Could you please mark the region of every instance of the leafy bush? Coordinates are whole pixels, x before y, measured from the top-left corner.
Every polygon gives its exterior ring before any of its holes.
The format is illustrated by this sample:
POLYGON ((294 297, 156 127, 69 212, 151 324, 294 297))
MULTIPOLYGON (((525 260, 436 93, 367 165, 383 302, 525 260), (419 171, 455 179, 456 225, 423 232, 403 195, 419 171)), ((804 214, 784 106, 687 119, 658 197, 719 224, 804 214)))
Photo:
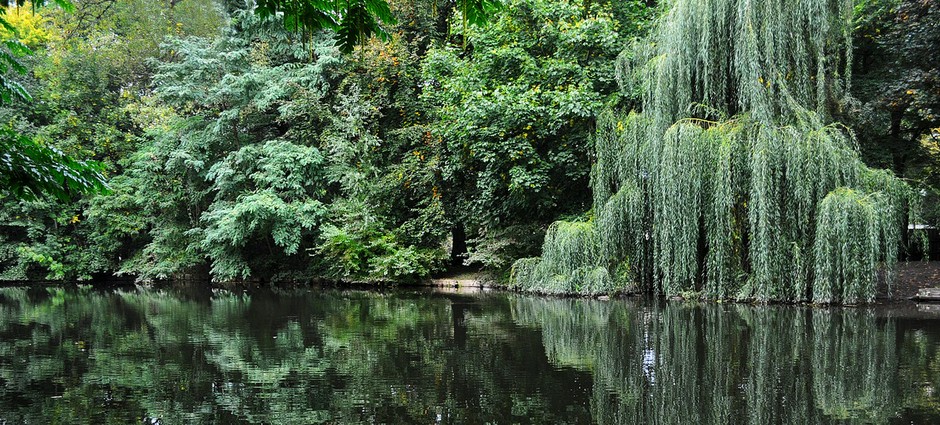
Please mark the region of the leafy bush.
POLYGON ((445 253, 439 249, 418 248, 412 245, 405 246, 398 242, 396 235, 374 226, 366 226, 355 229, 348 226, 339 227, 332 225, 325 225, 321 237, 322 242, 315 250, 315 255, 333 277, 341 279, 353 279, 384 282, 408 280, 414 280, 427 276, 441 267, 445 258, 445 253))

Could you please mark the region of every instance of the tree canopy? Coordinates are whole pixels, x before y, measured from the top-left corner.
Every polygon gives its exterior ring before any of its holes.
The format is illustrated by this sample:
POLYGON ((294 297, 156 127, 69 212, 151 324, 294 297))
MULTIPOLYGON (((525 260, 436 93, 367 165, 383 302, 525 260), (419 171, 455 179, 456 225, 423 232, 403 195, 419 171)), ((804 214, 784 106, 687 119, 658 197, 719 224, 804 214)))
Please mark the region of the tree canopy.
POLYGON ((890 289, 893 267, 896 262, 906 222, 918 219, 919 200, 911 188, 892 173, 867 167, 856 150, 852 132, 831 120, 850 100, 852 8, 847 2, 796 1, 781 3, 723 0, 714 2, 672 1, 647 45, 635 59, 625 58, 620 79, 626 91, 642 92, 642 112, 606 113, 599 120, 592 184, 595 216, 581 223, 558 222, 548 229, 542 259, 524 259, 515 264, 514 284, 544 291, 592 293, 636 289, 665 294, 766 301, 799 301, 852 303, 873 301, 882 269, 890 289), (793 26, 815 30, 793 33, 793 26))
POLYGON ((481 269, 521 289, 566 292, 644 291, 678 295, 769 301, 857 302, 870 300, 882 274, 907 253, 906 222, 938 223, 936 65, 936 5, 912 0, 749 2, 535 0, 479 1, 98 0, 85 2, 4 2, 0 64, 6 68, 0 116, 0 280, 95 279, 119 274, 145 281, 193 276, 217 281, 304 282, 319 279, 352 282, 418 281, 450 268, 481 269))
MULTIPOLYGON (((311 34, 323 29, 335 31, 340 50, 347 53, 367 41, 370 37, 377 36, 383 40, 388 40, 389 34, 385 27, 398 23, 387 0, 258 0, 255 10, 260 17, 280 16, 288 30, 311 34)), ((464 29, 470 24, 483 26, 502 5, 500 0, 458 0, 455 5, 461 16, 464 29)))
MULTIPOLYGON (((0 127, 0 185, 8 194, 20 199, 32 199, 49 194, 65 202, 77 194, 104 191, 107 185, 99 164, 72 158, 56 148, 39 143, 10 126, 0 127)), ((35 16, 36 8, 50 3, 42 0, 31 3, 21 0, 12 1, 6 0, 0 4, 0 28, 3 38, 0 50, 0 106, 8 105, 15 101, 30 102, 33 98, 27 89, 12 75, 24 75, 28 69, 21 61, 22 57, 33 54, 32 50, 26 43, 34 44, 44 41, 36 21, 10 19, 11 8, 15 9, 15 16, 19 16, 19 8, 31 4, 31 11, 22 13, 26 16, 35 16), (24 29, 34 30, 32 34, 20 34, 24 29)), ((66 0, 51 1, 68 12, 74 9, 72 3, 66 0)))

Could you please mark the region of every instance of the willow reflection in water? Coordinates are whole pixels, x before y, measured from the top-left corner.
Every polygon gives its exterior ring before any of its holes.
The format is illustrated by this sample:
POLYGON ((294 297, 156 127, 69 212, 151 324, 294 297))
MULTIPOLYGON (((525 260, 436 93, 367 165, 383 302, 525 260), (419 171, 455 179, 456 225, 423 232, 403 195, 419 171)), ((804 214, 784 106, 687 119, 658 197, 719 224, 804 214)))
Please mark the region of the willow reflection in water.
POLYGON ((788 307, 755 307, 739 305, 635 304, 616 302, 517 298, 513 304, 514 319, 541 329, 547 355, 554 364, 591 370, 594 382, 591 414, 596 423, 647 423, 670 424, 705 423, 906 423, 937 423, 940 419, 936 389, 940 372, 940 354, 935 321, 889 318, 893 312, 862 309, 815 309, 788 307), (905 331, 898 335, 898 321, 905 322, 905 331))
POLYGON ((485 423, 787 423, 940 421, 935 392, 940 368, 940 339, 933 322, 884 318, 888 313, 865 310, 838 310, 551 299, 503 294, 469 296, 406 292, 256 292, 249 295, 226 292, 96 291, 0 288, 0 423, 138 423, 159 417, 162 423, 485 423))

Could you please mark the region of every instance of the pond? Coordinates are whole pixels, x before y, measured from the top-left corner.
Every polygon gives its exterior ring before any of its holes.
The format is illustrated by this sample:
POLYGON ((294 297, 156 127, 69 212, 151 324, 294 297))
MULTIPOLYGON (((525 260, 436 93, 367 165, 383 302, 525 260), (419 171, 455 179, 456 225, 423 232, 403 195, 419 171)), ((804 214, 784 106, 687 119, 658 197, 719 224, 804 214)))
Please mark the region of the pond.
POLYGON ((940 322, 912 308, 819 308, 678 303, 636 299, 608 300, 548 298, 496 292, 468 294, 418 290, 385 291, 295 290, 224 291, 193 288, 170 290, 136 289, 123 290, 0 288, 0 423, 130 424, 488 423, 940 423, 940 322))

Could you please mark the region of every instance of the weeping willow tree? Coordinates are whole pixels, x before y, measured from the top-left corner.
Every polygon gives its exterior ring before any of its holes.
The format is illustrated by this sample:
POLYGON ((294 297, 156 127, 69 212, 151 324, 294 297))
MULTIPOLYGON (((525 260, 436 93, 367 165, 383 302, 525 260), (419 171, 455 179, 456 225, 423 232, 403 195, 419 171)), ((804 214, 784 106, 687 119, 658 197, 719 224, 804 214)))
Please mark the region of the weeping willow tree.
POLYGON ((593 224, 589 222, 555 222, 548 228, 542 259, 523 259, 515 264, 512 273, 512 279, 517 281, 532 282, 527 289, 535 291, 551 293, 585 293, 590 294, 607 292, 613 289, 613 283, 607 269, 600 264, 600 239, 593 224))
POLYGON ((633 283, 635 289, 672 295, 695 292, 712 299, 734 298, 761 301, 864 302, 873 300, 881 269, 886 269, 889 287, 905 220, 913 213, 911 188, 889 173, 870 169, 861 161, 850 130, 831 120, 846 100, 850 82, 852 1, 842 0, 755 1, 751 0, 672 0, 651 39, 618 64, 618 78, 625 93, 642 93, 642 111, 623 114, 608 111, 597 118, 596 163, 592 175, 595 218, 587 223, 556 223, 549 231, 542 258, 519 260, 511 280, 518 288, 551 291, 624 289, 623 280, 633 283), (572 239, 591 241, 587 250, 572 239))

